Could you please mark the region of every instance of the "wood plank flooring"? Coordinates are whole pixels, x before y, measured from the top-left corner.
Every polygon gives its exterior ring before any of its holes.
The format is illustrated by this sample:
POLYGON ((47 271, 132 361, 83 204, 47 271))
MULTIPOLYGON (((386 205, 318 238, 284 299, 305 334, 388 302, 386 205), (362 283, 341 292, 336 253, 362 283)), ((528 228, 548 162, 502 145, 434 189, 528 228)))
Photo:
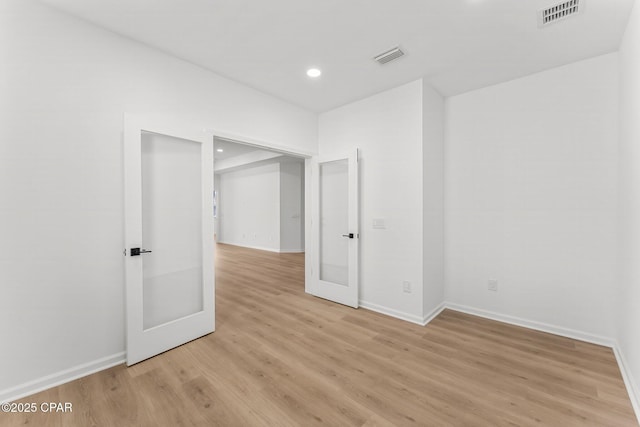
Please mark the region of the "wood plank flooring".
POLYGON ((21 400, 25 402, 72 402, 73 413, 0 414, 0 425, 66 426, 388 426, 638 426, 612 351, 606 348, 446 310, 425 328, 362 309, 355 310, 304 294, 304 259, 302 254, 277 254, 223 245, 217 245, 217 332, 134 366, 118 366, 21 400))

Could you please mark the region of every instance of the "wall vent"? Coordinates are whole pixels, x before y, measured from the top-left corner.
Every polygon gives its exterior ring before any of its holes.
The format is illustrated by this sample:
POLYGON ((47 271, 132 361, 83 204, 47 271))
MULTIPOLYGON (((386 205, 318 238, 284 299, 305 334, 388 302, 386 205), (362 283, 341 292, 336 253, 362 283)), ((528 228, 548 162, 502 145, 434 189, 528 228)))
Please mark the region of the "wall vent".
POLYGON ((392 61, 405 55, 405 54, 399 47, 395 47, 374 57, 374 60, 381 64, 385 64, 392 61))
POLYGON ((571 16, 573 16, 581 12, 584 6, 584 0, 569 0, 562 3, 549 7, 538 12, 538 26, 543 27, 559 21, 571 16))

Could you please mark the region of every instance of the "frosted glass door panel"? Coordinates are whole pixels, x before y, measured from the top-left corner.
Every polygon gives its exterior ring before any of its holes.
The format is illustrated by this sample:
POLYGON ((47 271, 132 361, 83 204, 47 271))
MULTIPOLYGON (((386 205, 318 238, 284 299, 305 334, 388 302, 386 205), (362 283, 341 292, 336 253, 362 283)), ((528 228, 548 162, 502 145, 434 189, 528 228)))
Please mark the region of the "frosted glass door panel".
POLYGON ((141 139, 142 191, 142 236, 143 248, 153 252, 143 254, 143 326, 145 330, 203 311, 203 262, 202 203, 202 163, 201 144, 172 137, 144 132, 141 139))
POLYGON ((348 287, 349 275, 349 239, 343 236, 349 233, 349 180, 348 159, 323 163, 319 163, 320 199, 320 280, 330 282, 348 287))

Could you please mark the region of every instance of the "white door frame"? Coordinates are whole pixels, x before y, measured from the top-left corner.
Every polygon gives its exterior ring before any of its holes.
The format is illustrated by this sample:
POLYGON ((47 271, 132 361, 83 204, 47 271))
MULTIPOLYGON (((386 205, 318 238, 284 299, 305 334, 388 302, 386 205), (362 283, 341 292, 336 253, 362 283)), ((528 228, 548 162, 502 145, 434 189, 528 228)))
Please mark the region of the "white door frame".
POLYGON ((311 210, 309 214, 311 220, 317 222, 311 232, 312 238, 311 246, 312 250, 311 267, 316 270, 311 278, 312 290, 313 295, 355 308, 359 308, 359 241, 360 237, 359 222, 359 149, 354 149, 350 151, 328 156, 316 156, 311 161, 312 170, 311 193, 311 210), (320 194, 314 195, 313 191, 320 191, 320 165, 324 163, 333 162, 338 160, 347 160, 349 170, 348 177, 348 228, 342 231, 344 237, 348 237, 348 285, 345 286, 321 279, 320 252, 321 218, 319 202, 322 196, 320 194))
MULTIPOLYGON (((269 150, 305 159, 305 292, 311 294, 315 291, 311 273, 314 251, 313 247, 311 221, 312 180, 311 179, 312 159, 317 158, 318 153, 299 149, 261 140, 201 124, 199 126, 190 119, 170 114, 134 114, 124 113, 125 122, 133 120, 142 120, 146 123, 156 124, 158 129, 173 129, 177 128, 185 130, 177 138, 200 140, 204 138, 213 142, 215 137, 222 138, 258 148, 269 150)), ((173 131, 167 130, 167 135, 172 135, 173 131)), ((213 298, 215 297, 215 288, 213 298)))
POLYGON ((125 271, 126 355, 127 365, 131 365, 214 331, 215 327, 215 275, 213 229, 213 214, 209 215, 209 207, 213 209, 213 139, 193 126, 183 121, 156 116, 125 115, 123 139, 125 184, 124 195, 125 219, 124 223, 125 271), (142 247, 142 205, 142 189, 140 171, 142 134, 145 131, 201 143, 202 163, 202 231, 204 235, 211 234, 211 239, 202 238, 203 274, 203 306, 200 312, 145 330, 143 326, 142 258, 128 253, 132 247, 142 247))
POLYGON ((236 142, 240 144, 253 146, 259 149, 268 150, 305 159, 305 186, 304 190, 305 196, 305 293, 314 294, 315 288, 311 275, 312 269, 313 251, 311 214, 312 204, 312 160, 318 157, 318 153, 297 149, 259 140, 234 133, 213 129, 208 129, 214 139, 216 137, 236 142))

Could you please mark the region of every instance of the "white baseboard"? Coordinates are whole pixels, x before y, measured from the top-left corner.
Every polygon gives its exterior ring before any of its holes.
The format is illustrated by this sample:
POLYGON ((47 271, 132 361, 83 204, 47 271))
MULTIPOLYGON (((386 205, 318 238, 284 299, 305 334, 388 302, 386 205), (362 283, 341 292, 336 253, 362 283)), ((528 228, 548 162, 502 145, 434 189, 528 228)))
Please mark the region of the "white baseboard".
POLYGON ((595 344, 610 347, 613 351, 637 419, 640 425, 640 391, 629 369, 629 365, 617 342, 610 338, 543 323, 475 308, 453 303, 445 302, 444 308, 498 321, 570 338, 595 344))
POLYGON ((623 353, 620 348, 617 342, 613 349, 619 367, 630 399, 638 422, 640 425, 640 391, 638 388, 637 383, 634 379, 630 370, 629 369, 629 365, 623 353))
POLYGON ((27 382, 11 388, 0 391, 0 403, 11 402, 36 393, 74 380, 112 367, 121 364, 125 362, 125 353, 123 352, 109 356, 68 369, 31 381, 27 382))
POLYGON ((640 391, 632 375, 624 355, 616 341, 610 338, 562 327, 502 314, 449 302, 444 302, 439 305, 421 319, 416 316, 364 301, 360 301, 360 307, 416 324, 426 325, 439 315, 443 310, 448 309, 531 329, 612 348, 614 353, 631 402, 637 418, 640 424, 640 391))
POLYGON ((613 339, 597 335, 544 323, 476 308, 454 303, 447 302, 443 302, 422 318, 414 315, 362 300, 359 303, 360 307, 403 320, 422 325, 426 325, 437 316, 445 309, 449 309, 489 319, 544 332, 594 344, 614 348, 616 343, 613 339))
POLYGON ((441 303, 435 308, 430 312, 424 316, 422 323, 423 326, 425 326, 429 323, 436 317, 446 308, 445 302, 441 303))
POLYGON ((445 308, 481 317, 531 329, 549 333, 595 344, 613 348, 615 343, 613 339, 597 335, 571 329, 548 324, 517 317, 493 312, 453 303, 445 302, 445 308))
POLYGON ((264 247, 260 246, 248 245, 244 244, 232 243, 221 241, 216 242, 222 244, 239 247, 253 249, 271 252, 279 252, 277 249, 264 247))
POLYGON ((218 243, 226 245, 239 247, 258 250, 271 252, 276 253, 304 253, 305 251, 304 249, 300 250, 280 250, 278 249, 259 246, 240 244, 224 242, 225 241, 216 241, 218 243))
POLYGON ((420 325, 423 325, 423 321, 422 317, 417 316, 407 313, 406 313, 376 304, 361 300, 360 299, 359 304, 360 307, 396 318, 420 325))

